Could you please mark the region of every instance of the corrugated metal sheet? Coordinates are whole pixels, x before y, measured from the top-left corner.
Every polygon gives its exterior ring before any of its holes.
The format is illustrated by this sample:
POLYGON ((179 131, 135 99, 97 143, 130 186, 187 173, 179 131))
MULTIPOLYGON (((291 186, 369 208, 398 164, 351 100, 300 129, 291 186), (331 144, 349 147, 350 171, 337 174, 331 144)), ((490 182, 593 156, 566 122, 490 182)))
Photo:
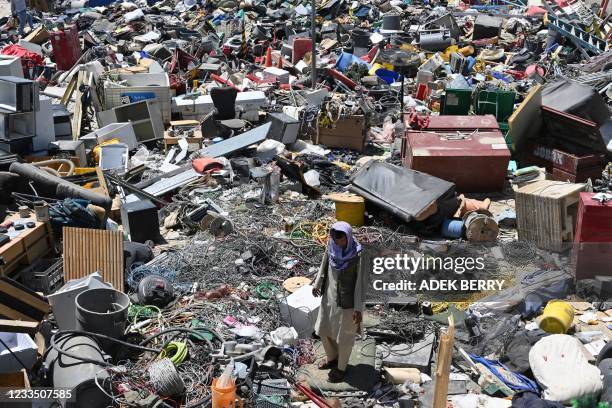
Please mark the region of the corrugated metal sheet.
POLYGON ((63 227, 63 236, 64 280, 78 279, 97 271, 101 273, 104 280, 111 283, 115 289, 123 292, 124 288, 123 236, 121 232, 117 231, 100 230, 83 228, 63 227))

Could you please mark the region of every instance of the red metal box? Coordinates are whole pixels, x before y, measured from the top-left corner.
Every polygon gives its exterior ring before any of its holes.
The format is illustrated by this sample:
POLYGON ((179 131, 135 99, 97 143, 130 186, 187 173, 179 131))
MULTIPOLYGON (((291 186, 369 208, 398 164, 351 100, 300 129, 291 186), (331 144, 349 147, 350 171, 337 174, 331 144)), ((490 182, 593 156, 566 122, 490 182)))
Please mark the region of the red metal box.
POLYGON ((82 54, 77 27, 73 25, 72 26, 68 26, 63 30, 54 31, 50 33, 50 37, 51 41, 54 59, 58 69, 61 70, 70 70, 81 56, 82 54))
POLYGON ((402 141, 402 163, 407 167, 455 183, 458 191, 463 192, 490 192, 502 190, 507 172, 510 154, 502 134, 498 131, 474 132, 427 132, 407 131, 402 141))
MULTIPOLYGON (((590 178, 594 178, 601 177, 601 173, 605 165, 605 154, 588 152, 576 148, 576 152, 570 153, 563 150, 539 143, 530 143, 525 149, 521 163, 522 166, 531 165, 533 164, 545 167, 547 171, 553 175, 553 179, 561 181, 570 181, 576 183, 580 183, 585 181, 590 178)), ((547 138, 542 141, 548 144, 547 138)))
POLYGON ((602 203, 593 199, 594 193, 583 193, 580 196, 575 236, 575 243, 573 257, 576 279, 583 279, 592 278, 599 275, 606 276, 612 276, 612 200, 602 203))
MULTIPOLYGON (((439 115, 437 116, 429 116, 426 121, 426 126, 421 130, 436 131, 451 131, 455 130, 460 131, 472 131, 476 130, 485 131, 499 131, 499 125, 494 115, 439 115)), ((405 121, 408 121, 408 115, 405 116, 405 121)), ((408 122, 405 126, 409 127, 408 122)))

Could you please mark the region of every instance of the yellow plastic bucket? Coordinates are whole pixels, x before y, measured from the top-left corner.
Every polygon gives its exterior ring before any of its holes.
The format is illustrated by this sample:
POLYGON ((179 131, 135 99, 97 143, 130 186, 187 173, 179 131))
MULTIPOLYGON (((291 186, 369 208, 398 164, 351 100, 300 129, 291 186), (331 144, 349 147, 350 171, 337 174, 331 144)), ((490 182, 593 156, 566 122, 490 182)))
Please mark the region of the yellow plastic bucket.
POLYGON ((355 227, 359 227, 364 225, 365 201, 362 197, 352 194, 334 194, 330 197, 335 201, 335 207, 336 219, 339 221, 344 221, 355 227))
POLYGON ((563 334, 567 332, 571 326, 574 318, 574 309, 569 303, 559 300, 550 300, 544 309, 542 317, 540 321, 540 328, 548 333, 555 334, 563 334))

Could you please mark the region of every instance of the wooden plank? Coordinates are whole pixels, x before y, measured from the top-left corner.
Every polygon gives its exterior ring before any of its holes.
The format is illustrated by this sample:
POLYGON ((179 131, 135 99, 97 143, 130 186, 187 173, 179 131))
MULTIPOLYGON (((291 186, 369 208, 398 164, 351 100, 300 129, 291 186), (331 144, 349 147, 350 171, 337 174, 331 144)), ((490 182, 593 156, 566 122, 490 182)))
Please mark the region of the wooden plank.
MULTIPOLYGON (((5 276, 15 270, 19 264, 26 257, 28 264, 36 256, 40 256, 40 254, 49 250, 48 239, 48 231, 44 223, 40 222, 35 222, 35 227, 22 230, 18 235, 5 244, 0 247, 0 255, 4 260, 4 265, 0 266, 0 276, 5 276), (40 241, 44 239, 48 243, 44 246, 40 241)), ((6 219, 5 223, 10 222, 14 222, 20 219, 19 215, 15 214, 6 219)))
POLYGON ((512 114, 508 120, 509 127, 514 147, 514 151, 520 151, 523 146, 531 139, 536 137, 539 133, 542 126, 542 120, 540 108, 542 104, 541 89, 541 85, 537 83, 531 90, 524 100, 512 114))
POLYGON ((28 321, 14 320, 10 320, 0 319, 0 332, 25 333, 32 335, 38 331, 39 322, 28 321))
POLYGON ((63 227, 64 281, 81 278, 99 270, 105 281, 109 282, 119 291, 124 291, 123 237, 122 232, 81 228, 63 227))
POLYGON ((98 165, 95 169, 96 173, 100 186, 107 197, 110 197, 108 186, 106 182, 103 171, 98 165))
POLYGON ((78 76, 75 91, 76 89, 75 103, 72 120, 72 132, 73 140, 77 140, 80 136, 82 124, 83 112, 82 100, 83 92, 81 91, 81 87, 86 81, 88 77, 88 72, 83 68, 81 68, 78 73, 78 76))
POLYGON ((24 314, 5 305, 0 303, 0 315, 9 319, 13 319, 30 321, 34 321, 36 320, 24 314))
POLYGON ((41 296, 34 295, 33 292, 28 293, 27 289, 22 286, 23 289, 20 288, 18 283, 7 278, 3 278, 0 282, 0 292, 6 293, 15 298, 19 300, 20 302, 38 310, 43 313, 47 313, 50 311, 50 307, 48 303, 43 300, 41 296))
MULTIPOLYGON (((28 377, 28 375, 25 369, 23 369, 18 372, 8 373, 0 373, 0 387, 4 388, 23 389, 31 389, 30 383, 28 377)), ((26 404, 30 404, 31 407, 31 403, 24 403, 26 405, 22 405, 18 402, 16 406, 29 406, 26 404)), ((6 405, 13 405, 9 403, 6 405)))
POLYGON ((89 77, 88 84, 89 87, 90 97, 92 104, 96 112, 100 112, 100 111, 104 110, 99 96, 97 91, 97 87, 95 81, 93 73, 89 73, 89 77))
POLYGON ((434 390, 433 408, 446 408, 447 404, 449 377, 455 333, 455 328, 454 319, 452 315, 448 317, 449 325, 447 332, 442 334, 438 351, 438 357, 436 366, 434 390))
POLYGON ((76 87, 76 84, 78 80, 77 76, 73 75, 60 101, 60 103, 66 106, 69 102, 70 101, 76 87))

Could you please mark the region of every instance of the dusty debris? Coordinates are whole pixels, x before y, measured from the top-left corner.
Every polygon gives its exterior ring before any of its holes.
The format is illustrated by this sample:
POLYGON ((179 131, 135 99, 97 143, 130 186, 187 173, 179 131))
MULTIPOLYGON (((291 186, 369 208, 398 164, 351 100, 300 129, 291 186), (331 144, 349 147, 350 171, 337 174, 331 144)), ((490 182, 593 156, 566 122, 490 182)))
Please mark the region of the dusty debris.
POLYGON ((604 407, 612 403, 612 271, 612 163, 610 13, 608 2, 546 0, 525 2, 297 1, 31 1, 11 0, 0 12, 0 387, 53 391, 49 398, 62 407, 383 407, 604 407))

